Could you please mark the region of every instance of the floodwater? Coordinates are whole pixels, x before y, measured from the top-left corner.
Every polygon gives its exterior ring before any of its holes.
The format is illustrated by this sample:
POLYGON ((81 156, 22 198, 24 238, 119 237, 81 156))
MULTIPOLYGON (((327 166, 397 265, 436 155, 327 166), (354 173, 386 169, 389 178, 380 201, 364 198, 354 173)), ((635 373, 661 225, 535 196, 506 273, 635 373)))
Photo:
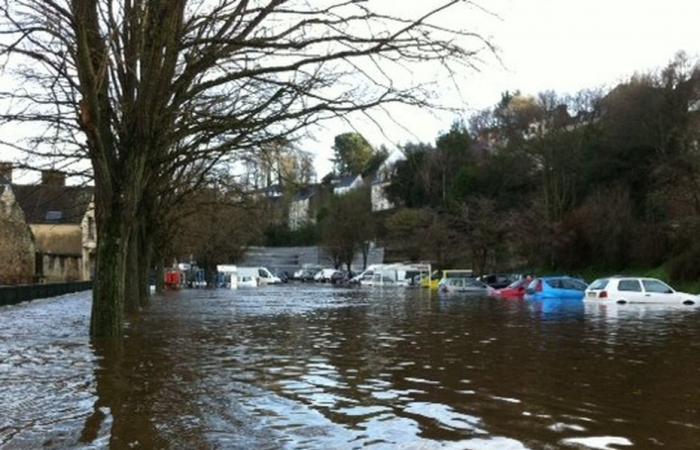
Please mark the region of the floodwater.
POLYGON ((281 448, 330 449, 577 449, 700 449, 700 309, 590 305, 572 301, 532 302, 433 296, 422 290, 370 290, 291 285, 253 290, 185 291, 156 298, 139 319, 130 323, 123 345, 91 344, 87 336, 89 295, 79 294, 0 309, 0 448, 276 449, 281 448))

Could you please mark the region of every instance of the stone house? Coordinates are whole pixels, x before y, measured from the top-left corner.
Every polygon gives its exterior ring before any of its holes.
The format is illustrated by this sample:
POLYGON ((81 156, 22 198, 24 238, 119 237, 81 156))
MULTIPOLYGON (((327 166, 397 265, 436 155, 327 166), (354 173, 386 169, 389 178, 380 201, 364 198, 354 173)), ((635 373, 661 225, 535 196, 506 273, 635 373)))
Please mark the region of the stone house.
POLYGON ((30 228, 26 222, 24 214, 15 198, 10 181, 0 177, 0 285, 28 284, 33 282, 35 278, 35 244, 33 235, 30 228))
MULTIPOLYGON (((15 200, 24 215, 25 225, 29 226, 33 239, 34 271, 36 280, 42 282, 65 282, 90 280, 94 272, 96 241, 96 229, 93 198, 94 188, 87 186, 66 186, 65 175, 57 171, 43 171, 40 185, 30 185, 9 184, 15 200)), ((0 168, 0 177, 4 173, 6 179, 12 180, 11 167, 4 163, 0 168)))

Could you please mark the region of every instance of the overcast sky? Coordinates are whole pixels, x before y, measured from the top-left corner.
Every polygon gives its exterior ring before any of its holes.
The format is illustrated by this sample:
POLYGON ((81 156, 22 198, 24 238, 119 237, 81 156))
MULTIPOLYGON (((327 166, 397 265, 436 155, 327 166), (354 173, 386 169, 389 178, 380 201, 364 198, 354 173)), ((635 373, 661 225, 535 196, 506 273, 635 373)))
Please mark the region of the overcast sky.
MULTIPOLYGON (((499 17, 478 13, 440 16, 441 23, 475 30, 490 37, 499 48, 504 67, 491 59, 478 74, 466 74, 460 82, 461 99, 467 111, 491 106, 498 101, 502 91, 520 89, 523 93, 532 94, 551 89, 564 93, 571 93, 581 89, 613 85, 635 73, 653 70, 666 64, 677 51, 683 50, 695 58, 700 54, 700 0, 482 0, 481 4, 499 17)), ((384 144, 391 146, 410 140, 433 141, 438 132, 449 127, 453 115, 437 114, 411 109, 395 108, 391 116, 412 132, 415 137, 385 119, 381 121, 383 131, 360 117, 353 121, 355 128, 362 133, 375 145, 384 144)), ((326 123, 325 129, 315 131, 316 140, 303 140, 301 146, 316 155, 316 165, 319 177, 329 171, 334 136, 349 129, 348 124, 340 123, 326 123)), ((378 3, 393 4, 397 14, 419 13, 442 0, 405 0, 401 1, 371 0, 378 3)), ((454 91, 446 91, 444 95, 453 101, 454 91)))
MULTIPOLYGON (((494 14, 462 8, 442 15, 434 21, 440 25, 476 31, 490 39, 499 49, 500 63, 494 58, 486 59, 479 73, 462 73, 459 81, 459 94, 448 80, 436 80, 430 68, 417 69, 414 76, 418 81, 438 81, 443 88, 438 92, 447 103, 464 108, 465 114, 496 104, 504 90, 518 90, 533 95, 545 90, 555 90, 561 93, 572 93, 581 89, 610 86, 625 79, 636 72, 644 72, 662 67, 681 49, 693 57, 700 55, 700 0, 475 0, 494 14)), ((352 117, 353 126, 377 146, 384 144, 391 148, 410 140, 433 141, 438 133, 448 128, 455 115, 400 107, 390 109, 391 119, 379 114, 375 116, 381 127, 361 117, 352 117)), ((330 170, 334 135, 353 130, 346 122, 326 122, 324 129, 312 129, 314 139, 303 139, 298 146, 314 155, 319 179, 330 170)), ((417 17, 446 0, 370 0, 370 5, 404 17, 417 17)), ((15 157, 6 149, 2 149, 2 160, 15 157)), ((0 132, 17 133, 5 127, 0 132)))

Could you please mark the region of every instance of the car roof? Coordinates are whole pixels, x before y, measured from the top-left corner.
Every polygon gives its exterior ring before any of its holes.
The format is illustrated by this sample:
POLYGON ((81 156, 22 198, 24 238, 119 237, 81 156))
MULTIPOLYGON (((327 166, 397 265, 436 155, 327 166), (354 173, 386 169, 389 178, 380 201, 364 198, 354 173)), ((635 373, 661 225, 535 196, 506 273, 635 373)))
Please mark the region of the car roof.
POLYGON ((567 279, 572 279, 581 280, 578 278, 573 277, 566 275, 562 276, 551 276, 539 277, 540 279, 544 280, 548 280, 567 279))

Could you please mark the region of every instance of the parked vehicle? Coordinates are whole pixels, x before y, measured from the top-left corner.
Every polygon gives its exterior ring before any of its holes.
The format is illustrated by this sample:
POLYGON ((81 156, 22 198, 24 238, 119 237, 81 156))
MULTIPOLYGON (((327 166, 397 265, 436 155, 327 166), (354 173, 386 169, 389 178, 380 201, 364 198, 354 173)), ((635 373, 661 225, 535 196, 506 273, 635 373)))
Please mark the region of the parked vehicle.
POLYGON ((354 276, 352 272, 341 270, 337 270, 331 277, 330 282, 333 284, 349 284, 354 276))
POLYGON ((253 278, 257 280, 258 285, 275 284, 281 283, 281 279, 273 275, 267 268, 263 267, 238 267, 238 276, 241 277, 248 276, 253 278))
POLYGON ((428 288, 436 291, 439 287, 441 282, 446 279, 451 278, 473 278, 473 271, 471 270, 451 269, 453 270, 443 270, 442 272, 434 271, 429 279, 425 278, 421 280, 421 287, 428 288))
POLYGON ((554 276, 552 277, 544 277, 533 279, 526 289, 525 298, 532 300, 555 299, 572 299, 579 300, 583 299, 587 285, 583 280, 567 276, 554 276))
POLYGON ((292 279, 305 282, 308 281, 313 281, 313 277, 323 268, 321 266, 310 264, 304 264, 301 269, 294 272, 292 279))
POLYGON ((515 281, 505 288, 499 289, 494 292, 494 297, 505 299, 523 299, 526 293, 527 286, 532 282, 532 278, 525 278, 515 281))
POLYGON ((217 265, 217 269, 218 277, 220 280, 220 287, 228 287, 235 290, 238 286, 238 273, 237 266, 233 265, 217 265))
POLYGON ((237 284, 238 288, 253 288, 258 287, 258 284, 257 279, 249 275, 245 275, 245 276, 240 277, 237 284))
POLYGON ((339 271, 336 269, 331 269, 327 268, 321 270, 314 275, 313 280, 317 282, 329 282, 334 274, 339 271))
POLYGON ((485 296, 491 295, 494 290, 482 281, 469 277, 450 277, 442 280, 439 285, 439 292, 444 293, 457 293, 474 295, 485 296))
POLYGON ((356 278, 352 280, 366 286, 397 286, 406 287, 414 285, 414 278, 422 274, 428 275, 429 271, 429 266, 421 264, 393 263, 395 264, 379 264, 371 266, 356 278))
POLYGON ((594 281, 585 292, 585 300, 590 302, 601 303, 605 302, 622 304, 631 303, 652 303, 686 305, 700 304, 699 296, 676 291, 665 283, 657 279, 649 278, 625 277, 611 277, 594 281))
POLYGON ((288 283, 290 278, 289 273, 285 271, 279 270, 273 270, 273 275, 277 277, 281 280, 281 283, 288 283))
POLYGON ((491 287, 495 289, 502 289, 507 287, 516 280, 512 275, 506 274, 488 274, 477 278, 491 287))

